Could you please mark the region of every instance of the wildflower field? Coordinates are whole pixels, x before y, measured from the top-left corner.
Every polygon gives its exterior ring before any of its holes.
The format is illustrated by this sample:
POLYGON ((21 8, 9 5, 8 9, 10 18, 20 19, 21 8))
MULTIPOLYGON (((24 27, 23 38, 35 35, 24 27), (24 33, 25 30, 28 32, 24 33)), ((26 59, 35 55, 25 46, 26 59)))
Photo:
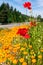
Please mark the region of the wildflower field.
POLYGON ((5 28, 6 29, 0 28, 0 65, 43 65, 43 23, 35 22, 30 22, 29 24, 25 24, 20 26, 12 27, 11 29, 5 28))

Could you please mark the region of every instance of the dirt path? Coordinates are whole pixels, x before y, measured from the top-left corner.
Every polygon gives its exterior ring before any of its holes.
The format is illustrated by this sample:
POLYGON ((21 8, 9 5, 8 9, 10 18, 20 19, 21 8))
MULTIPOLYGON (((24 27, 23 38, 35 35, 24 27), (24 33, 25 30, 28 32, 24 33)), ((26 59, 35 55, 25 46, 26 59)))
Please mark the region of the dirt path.
POLYGON ((23 23, 13 23, 5 25, 0 25, 0 28, 10 28, 15 26, 19 26, 23 24, 28 24, 30 22, 25 22, 23 23))

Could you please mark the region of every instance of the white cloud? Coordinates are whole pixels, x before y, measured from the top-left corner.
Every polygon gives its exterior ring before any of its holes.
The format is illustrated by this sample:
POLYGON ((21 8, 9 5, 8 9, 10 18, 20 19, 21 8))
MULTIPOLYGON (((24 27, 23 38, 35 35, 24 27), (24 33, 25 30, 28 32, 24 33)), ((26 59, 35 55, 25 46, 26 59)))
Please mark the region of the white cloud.
POLYGON ((36 16, 41 15, 42 18, 43 16, 43 0, 35 0, 37 1, 33 3, 34 5, 33 6, 33 14, 32 15, 36 17, 36 16), (34 4, 34 3, 35 3, 36 4, 34 4))
POLYGON ((43 6, 43 0, 37 0, 38 6, 43 6))
POLYGON ((43 16, 43 10, 34 10, 32 15, 36 17, 39 15, 41 15, 42 18, 43 16))

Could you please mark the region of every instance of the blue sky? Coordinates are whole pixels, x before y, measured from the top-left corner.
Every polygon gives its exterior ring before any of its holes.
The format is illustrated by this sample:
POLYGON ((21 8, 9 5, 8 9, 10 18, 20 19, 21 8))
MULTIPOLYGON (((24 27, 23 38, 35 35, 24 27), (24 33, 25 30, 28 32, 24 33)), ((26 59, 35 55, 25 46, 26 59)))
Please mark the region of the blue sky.
MULTIPOLYGON (((0 0, 0 5, 4 2, 5 3, 9 3, 10 6, 14 6, 12 7, 15 8, 21 12, 21 13, 26 14, 26 9, 24 9, 23 4, 24 2, 29 1, 32 3, 32 14, 35 18, 37 15, 41 15, 43 18, 43 0, 0 0)), ((27 15, 31 15, 29 10, 27 8, 27 15)))

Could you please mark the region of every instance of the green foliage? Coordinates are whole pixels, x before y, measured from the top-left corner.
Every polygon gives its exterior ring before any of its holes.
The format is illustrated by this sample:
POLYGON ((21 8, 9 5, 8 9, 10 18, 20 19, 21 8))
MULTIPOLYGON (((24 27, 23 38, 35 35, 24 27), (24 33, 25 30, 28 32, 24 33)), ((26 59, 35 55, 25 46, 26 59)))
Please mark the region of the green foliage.
POLYGON ((18 11, 15 9, 17 8, 13 9, 12 5, 11 8, 7 2, 7 4, 3 3, 0 7, 0 23, 4 24, 16 22, 25 22, 25 21, 28 16, 22 14, 18 11))
POLYGON ((30 32, 29 32, 31 36, 30 42, 32 45, 36 53, 38 53, 39 49, 43 48, 43 42, 42 41, 43 40, 43 23, 42 24, 41 23, 38 23, 36 27, 33 27, 30 29, 30 32), (41 24, 41 25, 40 24, 41 24))

